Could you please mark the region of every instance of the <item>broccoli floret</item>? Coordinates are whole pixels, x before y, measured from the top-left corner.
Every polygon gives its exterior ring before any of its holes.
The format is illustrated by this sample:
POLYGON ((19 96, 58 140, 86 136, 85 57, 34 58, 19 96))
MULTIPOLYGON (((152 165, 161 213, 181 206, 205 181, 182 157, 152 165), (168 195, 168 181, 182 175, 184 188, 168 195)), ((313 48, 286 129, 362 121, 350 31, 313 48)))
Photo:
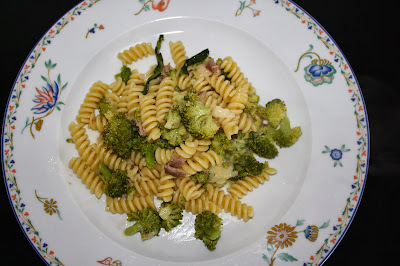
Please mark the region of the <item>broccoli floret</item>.
POLYGON ((169 144, 175 147, 181 145, 184 141, 187 134, 186 130, 184 126, 181 126, 181 127, 168 130, 164 126, 160 125, 161 133, 161 137, 166 140, 167 140, 169 144))
POLYGON ((259 104, 259 100, 260 98, 258 95, 254 94, 253 94, 249 96, 247 104, 245 106, 244 112, 250 115, 251 117, 256 118, 261 118, 262 120, 266 120, 267 112, 267 108, 259 104))
POLYGON ((198 138, 209 139, 213 138, 220 128, 219 124, 214 120, 211 114, 211 108, 206 107, 199 101, 197 93, 194 89, 189 89, 184 101, 178 105, 177 109, 180 113, 181 118, 183 124, 189 133, 191 133, 194 137, 198 138))
POLYGON ((211 149, 215 151, 217 154, 222 156, 225 157, 226 153, 227 152, 232 151, 232 142, 229 140, 224 132, 225 131, 219 130, 214 136, 211 143, 211 149))
POLYGON ((291 129, 290 122, 287 116, 281 121, 279 129, 273 132, 272 136, 278 146, 282 148, 283 147, 289 147, 293 145, 298 139, 302 134, 301 128, 299 126, 291 129))
POLYGON ((112 149, 114 153, 123 158, 129 158, 133 148, 135 133, 130 121, 129 121, 124 114, 119 113, 115 113, 115 114, 111 116, 108 122, 105 127, 103 135, 104 142, 107 147, 112 149))
POLYGON ((161 229, 162 224, 162 220, 159 215, 158 212, 149 207, 147 207, 141 211, 130 213, 129 212, 127 221, 136 221, 136 223, 130 227, 126 228, 124 233, 126 236, 130 236, 138 232, 140 232, 142 240, 146 240, 151 238, 154 236, 158 235, 161 229))
POLYGON ((275 99, 270 101, 266 104, 266 119, 268 123, 271 127, 276 129, 284 118, 286 117, 286 113, 287 111, 285 103, 281 100, 279 99, 275 99))
POLYGON ((233 156, 234 171, 238 171, 238 174, 230 179, 232 181, 236 181, 242 179, 248 175, 257 176, 261 175, 263 171, 265 168, 265 164, 260 162, 256 159, 251 151, 247 151, 242 154, 233 156))
POLYGON ((183 218, 182 209, 178 204, 176 204, 169 202, 170 203, 163 202, 160 207, 159 212, 159 216, 161 217, 162 221, 161 223, 163 228, 167 231, 168 231, 182 223, 179 221, 183 218))
MULTIPOLYGON (((247 141, 247 147, 249 147, 253 152, 259 156, 264 158, 271 159, 275 158, 278 154, 279 152, 272 137, 272 131, 271 133, 266 129, 264 130, 259 130, 259 132, 251 132, 247 141)), ((273 129, 269 126, 261 129, 268 128, 273 129)))
POLYGON ((145 137, 141 137, 136 131, 132 142, 133 144, 133 149, 140 151, 145 158, 147 167, 152 168, 156 167, 155 166, 155 152, 157 148, 168 149, 170 149, 175 148, 169 144, 167 140, 163 139, 159 139, 158 141, 151 143, 147 142, 147 138, 145 137))
POLYGON ((99 171, 100 177, 104 183, 105 194, 110 197, 120 197, 126 193, 127 193, 127 186, 128 182, 127 175, 127 171, 125 170, 119 170, 111 171, 104 163, 100 163, 99 167, 99 171))
POLYGON ((210 250, 215 250, 218 241, 221 234, 222 219, 215 214, 210 211, 204 211, 196 216, 195 223, 195 237, 203 241, 206 247, 210 250))
POLYGON ((132 73, 131 69, 129 68, 130 67, 124 66, 121 68, 121 72, 115 75, 115 78, 121 77, 122 81, 126 84, 128 81, 132 73))
POLYGON ((107 101, 105 97, 103 96, 100 100, 98 104, 98 108, 99 110, 100 116, 104 117, 106 113, 110 112, 111 110, 111 103, 107 101))
POLYGON ((209 174, 203 171, 199 172, 198 172, 193 175, 190 176, 190 179, 195 182, 198 183, 203 184, 208 181, 209 177, 209 174))
POLYGON ((173 69, 169 71, 168 70, 167 74, 170 78, 171 76, 171 78, 176 85, 177 81, 177 69, 173 69))
POLYGON ((169 110, 165 116, 165 119, 166 123, 164 126, 165 128, 170 129, 179 128, 181 125, 181 118, 179 113, 177 109, 179 107, 177 106, 169 110))

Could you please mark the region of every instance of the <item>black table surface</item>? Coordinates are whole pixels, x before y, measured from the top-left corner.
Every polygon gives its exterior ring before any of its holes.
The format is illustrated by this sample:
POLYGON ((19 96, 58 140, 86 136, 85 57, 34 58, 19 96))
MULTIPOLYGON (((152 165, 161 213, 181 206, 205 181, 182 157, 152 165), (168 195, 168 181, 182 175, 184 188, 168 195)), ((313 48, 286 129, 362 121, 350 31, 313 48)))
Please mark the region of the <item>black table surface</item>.
MULTIPOLYGON (((367 182, 359 208, 350 228, 339 245, 324 265, 392 265, 391 260, 397 256, 399 246, 398 225, 394 218, 399 207, 395 204, 399 187, 400 169, 399 141, 397 141, 400 112, 396 105, 400 92, 397 81, 400 75, 398 42, 396 38, 399 33, 398 13, 395 1, 333 1, 308 0, 296 2, 315 18, 335 40, 350 63, 357 77, 366 103, 370 129, 370 158, 367 182)), ((8 1, 1 17, 2 33, 2 56, 1 71, 3 79, 1 93, 1 108, 4 112, 10 90, 19 71, 28 54, 48 29, 62 16, 81 1, 74 0, 64 1, 38 0, 34 1, 8 1)), ((44 263, 29 244, 16 220, 6 193, 4 184, 0 184, 1 208, 2 242, 0 250, 0 265, 43 265, 44 263)))

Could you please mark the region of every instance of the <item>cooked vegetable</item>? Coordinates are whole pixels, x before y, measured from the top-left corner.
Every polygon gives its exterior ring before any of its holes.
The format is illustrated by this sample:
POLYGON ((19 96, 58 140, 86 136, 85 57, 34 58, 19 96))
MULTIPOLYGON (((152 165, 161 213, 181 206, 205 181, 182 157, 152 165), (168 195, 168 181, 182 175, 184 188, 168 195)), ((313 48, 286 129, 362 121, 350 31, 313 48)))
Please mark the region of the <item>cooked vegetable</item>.
POLYGON ((209 50, 207 49, 204 50, 190 58, 186 60, 184 64, 181 68, 181 73, 184 74, 188 74, 188 69, 187 71, 188 66, 194 65, 194 64, 203 62, 206 58, 207 59, 209 54, 209 50))

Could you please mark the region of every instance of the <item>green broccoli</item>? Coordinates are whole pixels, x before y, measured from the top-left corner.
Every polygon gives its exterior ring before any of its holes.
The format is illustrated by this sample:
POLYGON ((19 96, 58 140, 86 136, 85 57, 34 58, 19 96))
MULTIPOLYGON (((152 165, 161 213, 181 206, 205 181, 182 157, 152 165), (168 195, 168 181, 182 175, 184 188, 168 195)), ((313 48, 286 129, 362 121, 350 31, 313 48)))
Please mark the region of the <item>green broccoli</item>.
POLYGON ((177 81, 177 69, 173 69, 169 71, 168 70, 167 74, 174 82, 176 85, 177 81))
POLYGON ((100 116, 105 117, 105 115, 106 113, 111 112, 111 103, 107 101, 105 97, 103 96, 100 100, 98 104, 98 108, 99 110, 100 116))
POLYGON ((215 214, 210 211, 204 211, 196 216, 195 223, 195 238, 202 240, 206 247, 210 250, 215 250, 216 246, 221 234, 222 219, 215 214))
POLYGON ((221 155, 224 159, 225 157, 227 152, 233 151, 232 150, 232 143, 227 137, 223 130, 219 130, 214 136, 211 143, 211 149, 215 151, 218 155, 221 155))
POLYGON ((287 111, 285 103, 281 100, 279 99, 275 99, 270 101, 266 104, 266 119, 268 123, 272 128, 276 129, 284 118, 286 117, 286 113, 287 111))
POLYGON ((110 118, 108 122, 105 127, 103 135, 104 143, 107 147, 112 149, 114 153, 123 158, 129 158, 133 149, 134 142, 135 132, 129 120, 124 114, 120 113, 114 113, 110 118))
POLYGON ((169 144, 167 140, 163 139, 159 139, 158 141, 152 143, 148 142, 146 137, 142 137, 136 132, 134 132, 134 136, 132 140, 133 148, 133 149, 137 150, 141 152, 145 158, 146 162, 146 165, 150 168, 154 168, 155 166, 155 152, 157 148, 168 149, 170 149, 175 148, 169 144))
POLYGON ((272 137, 275 141, 279 147, 289 147, 293 145, 298 139, 302 134, 301 128, 299 126, 294 128, 291 128, 289 119, 290 118, 286 117, 281 121, 279 129, 277 130, 272 133, 272 137))
POLYGON ((265 164, 260 162, 256 159, 251 151, 246 150, 244 153, 239 154, 235 154, 232 159, 232 163, 234 164, 234 171, 238 171, 238 174, 230 179, 232 181, 236 181, 242 179, 248 175, 257 176, 261 175, 266 166, 265 164))
POLYGON ((247 147, 249 147, 253 152, 259 156, 264 158, 271 159, 275 158, 278 154, 279 152, 272 137, 272 131, 268 129, 270 129, 274 130, 269 126, 266 127, 264 127, 257 132, 251 132, 247 141, 247 147))
POLYGON ((182 125, 181 127, 168 130, 164 126, 160 125, 159 126, 160 130, 161 128, 161 137, 166 140, 167 140, 169 144, 175 147, 181 145, 184 141, 187 134, 185 127, 182 125))
POLYGON ((168 232, 168 231, 182 223, 179 221, 183 218, 182 209, 179 205, 174 203, 168 202, 169 203, 163 202, 160 207, 159 212, 159 216, 160 216, 162 220, 161 224, 164 229, 168 232))
POLYGON ((175 107, 171 109, 166 113, 165 118, 166 123, 165 123, 164 127, 168 129, 170 129, 179 128, 181 125, 181 117, 178 110, 177 111, 178 106, 175 106, 175 107))
POLYGON ((99 166, 99 175, 102 180, 104 183, 105 194, 110 197, 120 197, 125 194, 128 190, 127 186, 128 182, 127 175, 127 171, 125 170, 120 170, 118 169, 114 171, 111 171, 102 161, 99 166))
POLYGON ((260 98, 258 95, 254 94, 253 94, 249 96, 247 104, 245 106, 244 112, 248 114, 254 118, 261 118, 262 120, 266 120, 267 114, 267 108, 259 104, 259 100, 260 98))
POLYGON ((189 89, 184 101, 180 103, 181 107, 178 107, 182 121, 187 131, 197 138, 209 139, 213 138, 220 128, 219 124, 214 120, 211 114, 211 108, 206 107, 199 101, 197 93, 194 89, 189 89))
POLYGON ((126 236, 130 236, 138 232, 140 232, 142 240, 146 240, 158 235, 161 229, 162 225, 162 220, 159 215, 158 212, 149 207, 147 207, 141 211, 129 213, 127 221, 136 221, 136 223, 130 227, 126 228, 124 233, 126 236))
POLYGON ((131 69, 129 67, 125 66, 124 66, 121 68, 121 72, 115 75, 115 78, 121 77, 122 81, 126 84, 128 80, 129 80, 132 73, 131 69))
POLYGON ((204 184, 209 178, 209 174, 204 171, 200 171, 202 172, 198 172, 193 175, 190 176, 190 179, 195 182, 197 183, 204 184))

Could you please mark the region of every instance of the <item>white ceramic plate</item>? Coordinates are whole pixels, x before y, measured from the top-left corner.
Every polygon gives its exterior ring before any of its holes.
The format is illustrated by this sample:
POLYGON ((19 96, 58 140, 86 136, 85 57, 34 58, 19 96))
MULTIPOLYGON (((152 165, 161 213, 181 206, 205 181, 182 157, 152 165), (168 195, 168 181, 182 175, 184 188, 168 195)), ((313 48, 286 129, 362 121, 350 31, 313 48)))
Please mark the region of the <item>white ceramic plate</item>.
MULTIPOLYGON (((93 1, 86 0, 72 9, 49 29, 25 61, 10 95, 2 133, 2 153, 5 181, 15 214, 27 237, 44 261, 50 264, 71 265, 195 264, 230 265, 268 264, 321 265, 338 244, 352 221, 363 193, 369 157, 369 136, 366 109, 360 89, 348 62, 329 34, 307 13, 291 1, 281 0, 259 1, 171 1, 148 0, 93 1), (143 242, 138 235, 126 238, 122 233, 127 224, 125 215, 114 215, 105 211, 104 196, 99 200, 91 194, 68 167, 69 158, 77 155, 74 146, 64 141, 69 137, 68 124, 74 120, 78 109, 90 87, 97 79, 110 84, 121 66, 117 53, 137 43, 150 42, 154 45, 160 33, 166 36, 161 50, 165 62, 172 61, 167 42, 181 40, 189 57, 206 48, 214 58, 232 56, 255 87, 263 104, 274 98, 281 98, 286 102, 292 125, 302 127, 303 135, 293 147, 280 150, 280 155, 269 164, 279 171, 270 180, 241 200, 255 208, 254 218, 247 222, 233 218, 229 214, 221 213, 224 222, 223 233, 216 250, 210 253, 193 235, 193 215, 186 213, 183 224, 168 233, 162 231, 159 237, 143 242)), ((134 65, 142 72, 155 62, 155 58, 149 58, 134 65)))

